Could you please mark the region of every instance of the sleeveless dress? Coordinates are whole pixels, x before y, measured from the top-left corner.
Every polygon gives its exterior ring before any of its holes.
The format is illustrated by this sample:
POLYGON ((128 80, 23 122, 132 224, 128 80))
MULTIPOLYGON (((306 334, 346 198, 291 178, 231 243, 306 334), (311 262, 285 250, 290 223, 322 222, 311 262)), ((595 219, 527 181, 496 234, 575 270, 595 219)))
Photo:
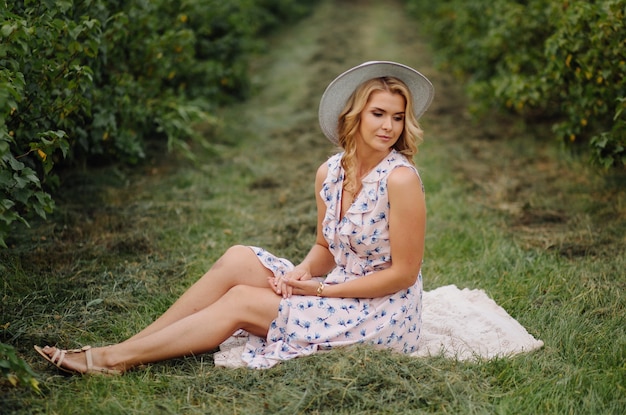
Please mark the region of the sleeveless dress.
MULTIPOLYGON (((417 350, 421 325, 422 291, 421 272, 414 285, 407 289, 379 298, 334 298, 311 296, 294 296, 281 300, 277 318, 271 323, 266 340, 250 334, 241 358, 250 368, 268 368, 282 361, 350 344, 363 343, 411 354, 417 350)), ((418 172, 403 155, 393 150, 362 181, 361 191, 341 220, 340 215, 344 171, 340 163, 342 153, 333 156, 327 161, 329 170, 320 193, 326 205, 326 212, 322 226, 323 234, 334 257, 336 266, 323 281, 329 285, 352 280, 389 267, 391 263, 388 220, 389 216, 389 206, 387 190, 387 179, 392 170, 400 166, 409 167, 419 176, 418 172)), ((277 276, 290 271, 294 266, 290 261, 277 257, 258 247, 250 247, 256 254, 260 262, 277 276)))

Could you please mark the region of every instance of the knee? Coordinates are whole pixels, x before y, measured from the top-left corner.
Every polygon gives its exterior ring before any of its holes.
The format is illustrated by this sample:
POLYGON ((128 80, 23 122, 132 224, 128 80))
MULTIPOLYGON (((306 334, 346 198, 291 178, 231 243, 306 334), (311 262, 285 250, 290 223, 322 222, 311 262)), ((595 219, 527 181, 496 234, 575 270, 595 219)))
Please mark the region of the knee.
POLYGON ((222 255, 221 259, 223 259, 226 261, 234 261, 238 263, 242 261, 243 258, 248 257, 254 253, 249 247, 242 245, 234 245, 226 250, 226 252, 222 255))
POLYGON ((228 289, 224 296, 234 299, 238 302, 240 302, 245 299, 249 298, 251 291, 253 291, 252 287, 245 285, 241 284, 237 284, 228 289))
POLYGON ((252 251, 249 247, 242 245, 234 245, 227 249, 223 256, 224 257, 228 257, 239 258, 243 255, 249 255, 252 251))
POLYGON ((229 304, 233 312, 240 317, 249 314, 255 303, 255 288, 246 285, 238 284, 229 288, 222 298, 222 300, 229 304))
POLYGON ((212 269, 216 269, 221 267, 227 264, 239 263, 244 256, 252 253, 251 249, 246 246, 242 245, 234 245, 226 250, 224 254, 214 263, 212 269))
POLYGON ((275 314, 277 308, 280 301, 280 297, 274 293, 268 288, 253 287, 245 284, 238 284, 231 287, 223 296, 223 300, 227 302, 244 315, 246 315, 250 318, 255 318, 265 314, 270 310, 271 314, 275 314))

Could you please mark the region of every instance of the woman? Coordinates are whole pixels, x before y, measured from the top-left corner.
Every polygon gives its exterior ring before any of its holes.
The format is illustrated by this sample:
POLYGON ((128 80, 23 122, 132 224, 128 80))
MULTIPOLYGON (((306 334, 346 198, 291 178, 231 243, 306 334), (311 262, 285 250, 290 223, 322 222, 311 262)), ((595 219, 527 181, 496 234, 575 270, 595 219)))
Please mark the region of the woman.
POLYGON ((250 337, 242 357, 249 367, 266 368, 284 360, 343 345, 365 343, 409 353, 417 349, 421 320, 421 267, 424 245, 426 214, 423 186, 412 160, 422 136, 417 120, 430 104, 433 94, 432 85, 424 76, 409 67, 391 62, 368 62, 344 72, 329 85, 320 102, 320 125, 325 135, 344 150, 333 156, 317 170, 315 185, 318 214, 316 241, 305 259, 296 266, 257 247, 236 246, 231 248, 155 322, 128 340, 113 346, 65 351, 54 347, 34 348, 47 360, 66 372, 119 374, 138 365, 181 356, 210 352, 240 329, 248 332, 250 337))

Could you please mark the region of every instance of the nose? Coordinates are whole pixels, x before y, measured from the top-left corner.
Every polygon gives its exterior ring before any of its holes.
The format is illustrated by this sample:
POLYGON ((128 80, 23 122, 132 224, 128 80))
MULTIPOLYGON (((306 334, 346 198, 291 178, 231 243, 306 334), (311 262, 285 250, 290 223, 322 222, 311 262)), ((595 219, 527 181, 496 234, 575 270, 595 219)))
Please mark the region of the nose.
POLYGON ((393 125, 392 118, 393 117, 385 117, 382 127, 384 130, 388 131, 392 130, 393 125))

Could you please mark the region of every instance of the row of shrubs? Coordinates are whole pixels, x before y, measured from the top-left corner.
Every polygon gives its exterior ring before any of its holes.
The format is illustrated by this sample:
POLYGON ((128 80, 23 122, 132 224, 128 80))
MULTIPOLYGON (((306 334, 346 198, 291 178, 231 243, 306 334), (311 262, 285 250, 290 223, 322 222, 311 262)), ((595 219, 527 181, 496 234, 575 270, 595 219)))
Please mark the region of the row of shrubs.
MULTIPOLYGON (((119 162, 134 163, 144 158, 146 146, 153 140, 166 141, 169 147, 187 151, 189 140, 203 140, 193 128, 194 122, 213 122, 212 113, 217 107, 245 97, 248 92, 247 58, 262 45, 258 39, 276 27, 306 15, 313 8, 313 0, 23 0, 10 0, 0 6, 0 246, 5 246, 9 231, 19 222, 26 225, 30 216, 35 214, 45 218, 55 205, 51 194, 60 184, 54 166, 90 162, 96 158, 119 162)), ((38 381, 30 368, 9 345, 0 343, 0 383, 3 379, 14 385, 24 385, 39 393, 38 381)))
POLYGON ((417 17, 424 33, 429 34, 441 64, 467 82, 469 94, 477 112, 493 106, 520 114, 529 122, 551 122, 554 134, 563 142, 572 145, 581 144, 593 162, 606 168, 626 166, 626 0, 579 1, 575 0, 493 0, 488 2, 481 0, 406 0, 410 12, 417 17))
POLYGON ((4 0, 0 10, 0 245, 4 247, 9 230, 18 222, 25 224, 31 215, 45 216, 55 208, 51 192, 60 183, 53 166, 103 159, 134 163, 144 158, 147 144, 150 140, 165 140, 169 147, 187 150, 190 140, 201 139, 192 127, 194 121, 213 123, 212 113, 216 107, 245 96, 248 91, 247 56, 261 46, 258 39, 275 27, 303 16, 313 7, 314 0, 4 0))

